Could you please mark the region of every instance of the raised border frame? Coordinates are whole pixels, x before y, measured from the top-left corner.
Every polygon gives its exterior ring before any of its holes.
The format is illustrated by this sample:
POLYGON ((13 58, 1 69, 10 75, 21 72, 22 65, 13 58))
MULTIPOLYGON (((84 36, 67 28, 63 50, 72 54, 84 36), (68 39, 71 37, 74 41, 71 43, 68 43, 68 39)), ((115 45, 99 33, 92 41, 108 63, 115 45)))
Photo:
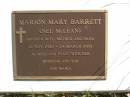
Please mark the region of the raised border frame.
POLYGON ((13 11, 12 13, 12 42, 13 46, 12 49, 13 55, 12 53, 13 57, 12 55, 13 59, 13 69, 14 79, 17 80, 105 80, 107 76, 107 59, 108 55, 107 46, 108 37, 107 32, 108 34, 107 30, 108 31, 107 27, 108 25, 108 14, 107 10, 47 10, 43 11, 13 11), (35 14, 40 13, 64 13, 66 12, 71 12, 69 13, 78 12, 104 12, 105 14, 105 76, 21 76, 17 75, 16 55, 16 51, 15 38, 15 34, 13 32, 15 32, 15 13, 37 13, 35 14))

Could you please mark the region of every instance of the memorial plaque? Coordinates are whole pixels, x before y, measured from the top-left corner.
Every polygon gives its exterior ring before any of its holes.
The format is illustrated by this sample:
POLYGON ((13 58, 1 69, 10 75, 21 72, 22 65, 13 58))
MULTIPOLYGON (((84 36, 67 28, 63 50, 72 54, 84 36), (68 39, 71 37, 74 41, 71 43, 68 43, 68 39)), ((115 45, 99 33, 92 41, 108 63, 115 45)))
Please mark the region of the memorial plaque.
POLYGON ((13 29, 12 33, 13 37, 13 53, 14 73, 14 79, 17 80, 78 80, 83 79, 106 79, 106 52, 107 32, 106 34, 107 26, 107 12, 103 10, 90 10, 88 11, 41 11, 35 12, 31 11, 22 11, 18 12, 14 11, 12 14, 12 25, 13 29))

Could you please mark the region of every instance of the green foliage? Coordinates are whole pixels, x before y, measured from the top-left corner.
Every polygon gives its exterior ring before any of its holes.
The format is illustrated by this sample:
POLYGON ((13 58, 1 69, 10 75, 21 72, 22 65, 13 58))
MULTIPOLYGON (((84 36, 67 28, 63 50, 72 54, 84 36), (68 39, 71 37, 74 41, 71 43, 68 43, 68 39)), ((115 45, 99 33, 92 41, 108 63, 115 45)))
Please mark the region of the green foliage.
POLYGON ((127 95, 128 93, 123 92, 119 93, 111 92, 95 92, 89 91, 86 91, 82 92, 50 92, 46 93, 48 92, 38 93, 33 93, 35 92, 31 93, 0 93, 0 97, 129 97, 127 95))

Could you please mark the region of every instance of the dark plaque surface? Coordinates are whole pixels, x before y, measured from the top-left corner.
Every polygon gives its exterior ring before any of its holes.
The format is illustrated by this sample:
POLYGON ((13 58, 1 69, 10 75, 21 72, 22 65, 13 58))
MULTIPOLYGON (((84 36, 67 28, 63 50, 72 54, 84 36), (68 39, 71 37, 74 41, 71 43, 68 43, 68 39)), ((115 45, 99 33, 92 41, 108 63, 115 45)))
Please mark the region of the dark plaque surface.
POLYGON ((56 11, 34 12, 12 12, 13 38, 13 51, 14 73, 14 79, 29 79, 36 80, 46 79, 44 80, 53 79, 53 80, 60 79, 106 79, 106 45, 107 37, 106 28, 107 20, 106 22, 107 16, 107 12, 103 10, 101 11, 95 11, 56 11))

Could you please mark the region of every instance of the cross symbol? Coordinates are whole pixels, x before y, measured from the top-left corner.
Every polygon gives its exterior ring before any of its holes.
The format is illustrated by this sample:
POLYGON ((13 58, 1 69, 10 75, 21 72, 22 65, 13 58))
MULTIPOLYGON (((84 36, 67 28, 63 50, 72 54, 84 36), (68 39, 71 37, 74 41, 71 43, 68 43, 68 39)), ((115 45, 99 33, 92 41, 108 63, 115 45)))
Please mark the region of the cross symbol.
POLYGON ((25 32, 21 26, 19 29, 19 31, 16 31, 16 34, 19 34, 20 36, 19 42, 22 43, 23 43, 23 36, 26 32, 26 30, 25 32))

